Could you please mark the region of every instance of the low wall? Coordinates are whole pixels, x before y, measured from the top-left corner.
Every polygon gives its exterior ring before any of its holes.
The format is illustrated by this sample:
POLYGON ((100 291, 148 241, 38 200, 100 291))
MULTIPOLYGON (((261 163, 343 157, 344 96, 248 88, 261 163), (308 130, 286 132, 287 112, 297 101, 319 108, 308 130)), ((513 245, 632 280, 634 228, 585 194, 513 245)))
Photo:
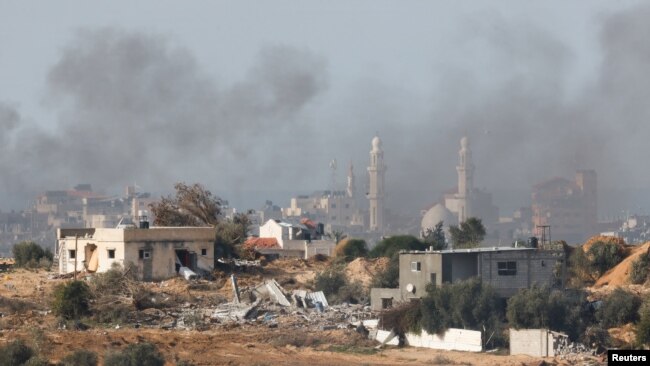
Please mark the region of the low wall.
MULTIPOLYGON (((406 334, 406 344, 413 347, 418 347, 445 350, 453 350, 475 352, 482 352, 482 343, 481 332, 478 331, 450 328, 443 335, 430 334, 423 330, 421 334, 409 333, 406 334)), ((377 330, 376 340, 382 343, 391 335, 391 332, 383 330, 377 330)), ((394 337, 385 343, 391 345, 398 345, 398 338, 394 337)))
POLYGON ((551 357, 555 356, 555 351, 558 342, 562 337, 566 337, 566 335, 559 333, 550 331, 546 329, 522 329, 518 330, 510 328, 509 332, 510 344, 510 354, 513 355, 522 354, 537 357, 551 357))

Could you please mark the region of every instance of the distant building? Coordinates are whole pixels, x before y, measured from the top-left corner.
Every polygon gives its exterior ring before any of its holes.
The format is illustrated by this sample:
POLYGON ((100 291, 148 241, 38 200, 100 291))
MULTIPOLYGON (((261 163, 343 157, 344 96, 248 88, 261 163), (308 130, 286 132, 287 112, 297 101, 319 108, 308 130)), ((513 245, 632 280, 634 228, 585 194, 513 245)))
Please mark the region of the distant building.
POLYGON ((296 256, 308 258, 318 254, 329 256, 333 255, 336 244, 333 240, 324 236, 324 225, 316 223, 308 219, 304 218, 298 223, 292 223, 281 220, 273 219, 269 220, 259 228, 259 238, 252 237, 247 240, 245 245, 253 248, 264 249, 259 252, 265 254, 276 254, 279 256, 296 256))
POLYGON ((595 170, 581 170, 577 172, 573 181, 563 178, 554 178, 534 186, 532 195, 533 227, 550 225, 552 240, 564 240, 571 244, 575 244, 583 242, 593 235, 598 234, 597 209, 597 178, 595 170))
POLYGON ((426 285, 431 284, 437 286, 477 277, 484 283, 493 287, 501 297, 510 297, 520 289, 529 288, 534 285, 563 286, 565 266, 565 255, 563 249, 547 250, 532 248, 521 248, 504 247, 500 248, 483 248, 436 251, 402 251, 399 256, 399 289, 383 288, 371 288, 371 306, 373 310, 380 310, 411 299, 420 298, 426 294, 426 285))
POLYGON ((57 244, 55 254, 60 273, 71 273, 75 271, 106 272, 115 263, 125 266, 132 265, 137 278, 146 281, 161 280, 176 276, 181 266, 187 267, 196 272, 211 271, 214 267, 215 232, 213 227, 162 227, 142 228, 129 227, 119 228, 57 229, 57 244))
POLYGON ((445 227, 463 222, 470 217, 476 217, 482 220, 487 229, 489 237, 499 220, 499 210, 493 203, 491 194, 474 187, 474 165, 472 161, 472 154, 467 137, 463 137, 460 142, 461 148, 459 151, 459 163, 456 168, 458 176, 458 183, 456 189, 443 195, 443 201, 434 205, 431 208, 424 212, 421 223, 421 229, 423 233, 428 229, 433 229, 439 221, 444 221, 445 227))

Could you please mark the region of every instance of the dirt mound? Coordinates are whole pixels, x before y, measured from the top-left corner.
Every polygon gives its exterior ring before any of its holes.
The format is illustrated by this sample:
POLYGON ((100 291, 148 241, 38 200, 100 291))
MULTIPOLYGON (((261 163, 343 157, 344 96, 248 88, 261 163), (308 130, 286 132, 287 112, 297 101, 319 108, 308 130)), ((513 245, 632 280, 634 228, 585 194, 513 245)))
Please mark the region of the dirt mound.
POLYGON ((641 255, 647 252, 650 247, 650 242, 643 244, 644 245, 629 248, 630 253, 623 261, 600 277, 593 286, 598 287, 606 285, 613 286, 621 286, 629 283, 629 276, 631 272, 633 262, 637 260, 641 255))
POLYGON ((627 247, 625 241, 621 238, 614 237, 610 236, 602 236, 594 236, 585 242, 581 247, 585 253, 588 252, 591 247, 598 242, 602 242, 606 244, 614 244, 618 246, 624 251, 627 247))
POLYGON ((347 278, 352 282, 360 282, 364 287, 368 287, 376 275, 387 267, 389 262, 388 258, 381 257, 381 258, 370 259, 364 258, 358 258, 348 263, 345 270, 347 278))
POLYGON ((634 325, 631 323, 615 328, 609 328, 608 332, 611 338, 612 338, 617 342, 621 343, 621 345, 633 345, 636 338, 634 325))

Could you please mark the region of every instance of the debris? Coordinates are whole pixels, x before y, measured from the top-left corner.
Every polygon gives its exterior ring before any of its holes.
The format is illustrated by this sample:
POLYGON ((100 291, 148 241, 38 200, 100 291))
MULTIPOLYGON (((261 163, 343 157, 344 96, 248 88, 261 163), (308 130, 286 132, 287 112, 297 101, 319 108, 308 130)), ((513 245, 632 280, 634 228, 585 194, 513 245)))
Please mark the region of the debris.
POLYGON ((181 266, 179 270, 179 274, 187 280, 191 280, 199 278, 198 277, 198 275, 188 267, 181 266))
POLYGON ((234 302, 238 304, 240 303, 240 296, 239 289, 238 287, 236 278, 234 274, 232 274, 231 277, 231 281, 233 289, 234 295, 234 302))

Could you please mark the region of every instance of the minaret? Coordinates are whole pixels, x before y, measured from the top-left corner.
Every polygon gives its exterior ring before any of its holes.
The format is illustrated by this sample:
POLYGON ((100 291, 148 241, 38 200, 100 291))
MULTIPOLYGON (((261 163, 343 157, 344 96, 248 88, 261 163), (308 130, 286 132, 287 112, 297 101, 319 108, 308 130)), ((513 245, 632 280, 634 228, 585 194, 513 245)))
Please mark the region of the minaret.
POLYGON ((369 201, 370 218, 369 223, 369 231, 383 231, 384 209, 384 175, 386 168, 384 164, 383 157, 382 143, 379 137, 375 136, 372 140, 372 149, 370 152, 370 166, 368 167, 369 177, 369 191, 367 196, 369 201))
POLYGON ((353 171, 353 165, 354 164, 350 163, 348 172, 347 183, 347 188, 346 192, 348 197, 353 198, 355 197, 356 189, 354 172, 353 171))
POLYGON ((458 178, 458 217, 459 223, 464 221, 472 215, 470 201, 471 203, 470 197, 473 190, 473 178, 474 166, 472 162, 472 157, 467 137, 465 135, 460 141, 461 147, 459 154, 459 165, 457 166, 458 178))

